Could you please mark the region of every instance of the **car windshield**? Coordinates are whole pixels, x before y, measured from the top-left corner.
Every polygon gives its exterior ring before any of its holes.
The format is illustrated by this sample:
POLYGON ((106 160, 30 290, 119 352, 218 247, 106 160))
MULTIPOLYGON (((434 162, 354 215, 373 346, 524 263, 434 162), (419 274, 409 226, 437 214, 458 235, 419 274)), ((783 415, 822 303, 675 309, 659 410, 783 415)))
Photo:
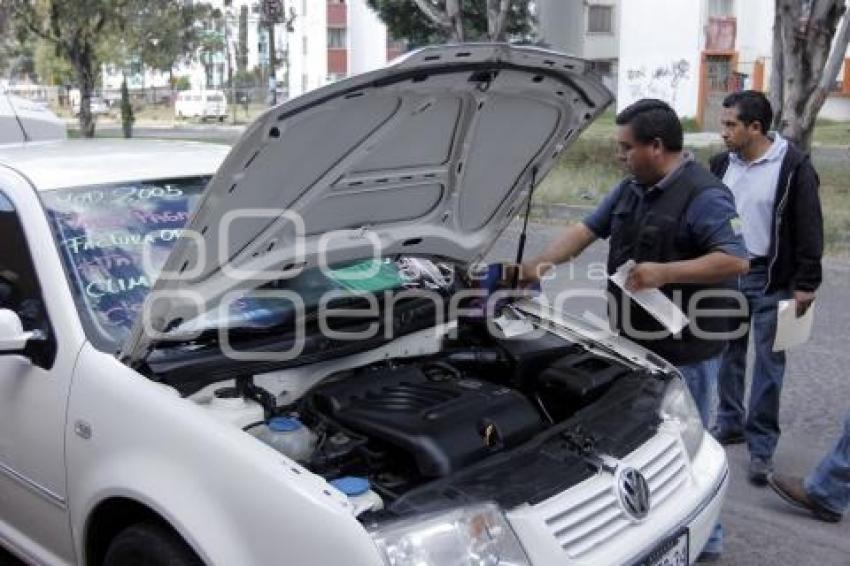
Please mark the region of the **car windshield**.
MULTIPOLYGON (((55 190, 42 193, 42 198, 87 335, 95 346, 106 351, 117 351, 129 333, 146 297, 207 184, 209 177, 193 177, 55 190)), ((421 286, 423 273, 429 274, 427 286, 432 289, 442 287, 450 278, 450 267, 425 259, 403 258, 380 258, 323 269, 311 268, 292 278, 268 283, 263 289, 295 291, 307 312, 316 307, 330 290, 335 297, 421 286)), ((177 330, 202 330, 222 327, 260 329, 291 323, 294 315, 292 301, 274 298, 247 296, 228 305, 225 320, 217 308, 183 324, 177 330)))

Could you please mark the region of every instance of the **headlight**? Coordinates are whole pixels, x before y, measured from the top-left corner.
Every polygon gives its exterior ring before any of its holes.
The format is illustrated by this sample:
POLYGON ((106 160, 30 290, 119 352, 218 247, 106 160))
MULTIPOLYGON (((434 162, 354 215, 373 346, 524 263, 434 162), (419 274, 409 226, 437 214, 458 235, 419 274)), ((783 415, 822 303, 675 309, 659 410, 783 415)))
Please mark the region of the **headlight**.
POLYGON ((490 503, 455 509, 445 513, 391 523, 380 527, 371 534, 384 559, 385 563, 392 566, 422 566, 467 565, 471 566, 526 565, 528 560, 516 536, 501 511, 495 504, 490 503))
POLYGON ((680 378, 675 378, 668 383, 659 411, 661 418, 678 424, 683 442, 691 460, 693 459, 700 448, 703 438, 704 430, 699 412, 691 395, 680 378))

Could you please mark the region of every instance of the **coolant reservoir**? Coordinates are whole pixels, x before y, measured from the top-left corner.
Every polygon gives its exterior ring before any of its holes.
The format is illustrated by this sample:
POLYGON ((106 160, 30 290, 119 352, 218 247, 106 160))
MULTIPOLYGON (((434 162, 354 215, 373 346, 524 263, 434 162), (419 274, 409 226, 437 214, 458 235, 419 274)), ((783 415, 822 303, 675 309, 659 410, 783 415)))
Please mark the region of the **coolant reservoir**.
POLYGON ((265 416, 263 408, 259 403, 243 397, 236 388, 227 387, 215 390, 212 399, 206 407, 218 418, 241 428, 263 421, 265 416))
POLYGON ((254 432, 257 438, 269 445, 290 458, 297 461, 305 461, 309 459, 313 452, 316 442, 316 436, 296 418, 286 417, 274 417, 265 425, 258 427, 254 432))
POLYGON ((354 515, 357 516, 366 511, 377 511, 383 508, 383 502, 379 495, 370 489, 370 485, 368 479, 361 477, 351 476, 347 476, 330 481, 330 484, 347 496, 354 509, 354 515))

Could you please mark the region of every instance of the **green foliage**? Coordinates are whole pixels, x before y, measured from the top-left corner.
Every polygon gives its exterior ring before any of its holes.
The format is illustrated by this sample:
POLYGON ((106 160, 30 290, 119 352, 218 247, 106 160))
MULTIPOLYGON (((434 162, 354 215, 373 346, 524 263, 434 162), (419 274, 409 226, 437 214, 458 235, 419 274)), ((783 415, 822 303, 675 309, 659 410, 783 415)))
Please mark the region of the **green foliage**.
MULTIPOLYGON (((391 37, 406 40, 412 48, 430 44, 446 43, 448 35, 436 25, 418 8, 413 0, 367 0, 368 5, 373 9, 387 26, 391 37)), ((467 0, 462 4, 464 35, 465 41, 487 41, 487 19, 486 0, 467 0)), ((516 42, 531 42, 534 21, 527 1, 519 1, 513 0, 511 4, 506 33, 516 42)))
POLYGON ((74 81, 74 70, 71 64, 64 58, 57 55, 55 47, 44 40, 37 40, 34 56, 34 64, 35 72, 39 79, 38 82, 45 85, 61 85, 72 84, 74 81))
POLYGON ((191 86, 191 82, 189 77, 185 75, 181 75, 173 77, 172 86, 173 89, 179 91, 190 90, 191 86))

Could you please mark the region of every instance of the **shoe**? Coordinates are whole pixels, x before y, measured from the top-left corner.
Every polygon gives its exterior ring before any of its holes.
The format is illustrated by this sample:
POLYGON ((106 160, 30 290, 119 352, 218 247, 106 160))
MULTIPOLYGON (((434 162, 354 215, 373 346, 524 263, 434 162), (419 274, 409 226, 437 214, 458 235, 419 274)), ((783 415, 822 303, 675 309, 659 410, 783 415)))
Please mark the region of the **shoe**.
POLYGON ((827 509, 811 499, 806 492, 801 478, 776 474, 770 474, 768 477, 768 483, 773 490, 787 502, 796 507, 810 512, 817 518, 825 522, 836 523, 842 521, 842 515, 827 509))
POLYGON ((758 486, 765 486, 768 481, 768 476, 772 471, 772 464, 771 460, 757 457, 753 457, 750 461, 748 469, 748 477, 750 482, 758 486))
POLYGON ((722 553, 718 552, 706 551, 702 551, 697 558, 696 563, 710 563, 717 562, 721 559, 722 553))
POLYGON ((716 427, 711 430, 712 435, 722 446, 731 445, 744 443, 745 438, 742 432, 723 429, 716 427))

